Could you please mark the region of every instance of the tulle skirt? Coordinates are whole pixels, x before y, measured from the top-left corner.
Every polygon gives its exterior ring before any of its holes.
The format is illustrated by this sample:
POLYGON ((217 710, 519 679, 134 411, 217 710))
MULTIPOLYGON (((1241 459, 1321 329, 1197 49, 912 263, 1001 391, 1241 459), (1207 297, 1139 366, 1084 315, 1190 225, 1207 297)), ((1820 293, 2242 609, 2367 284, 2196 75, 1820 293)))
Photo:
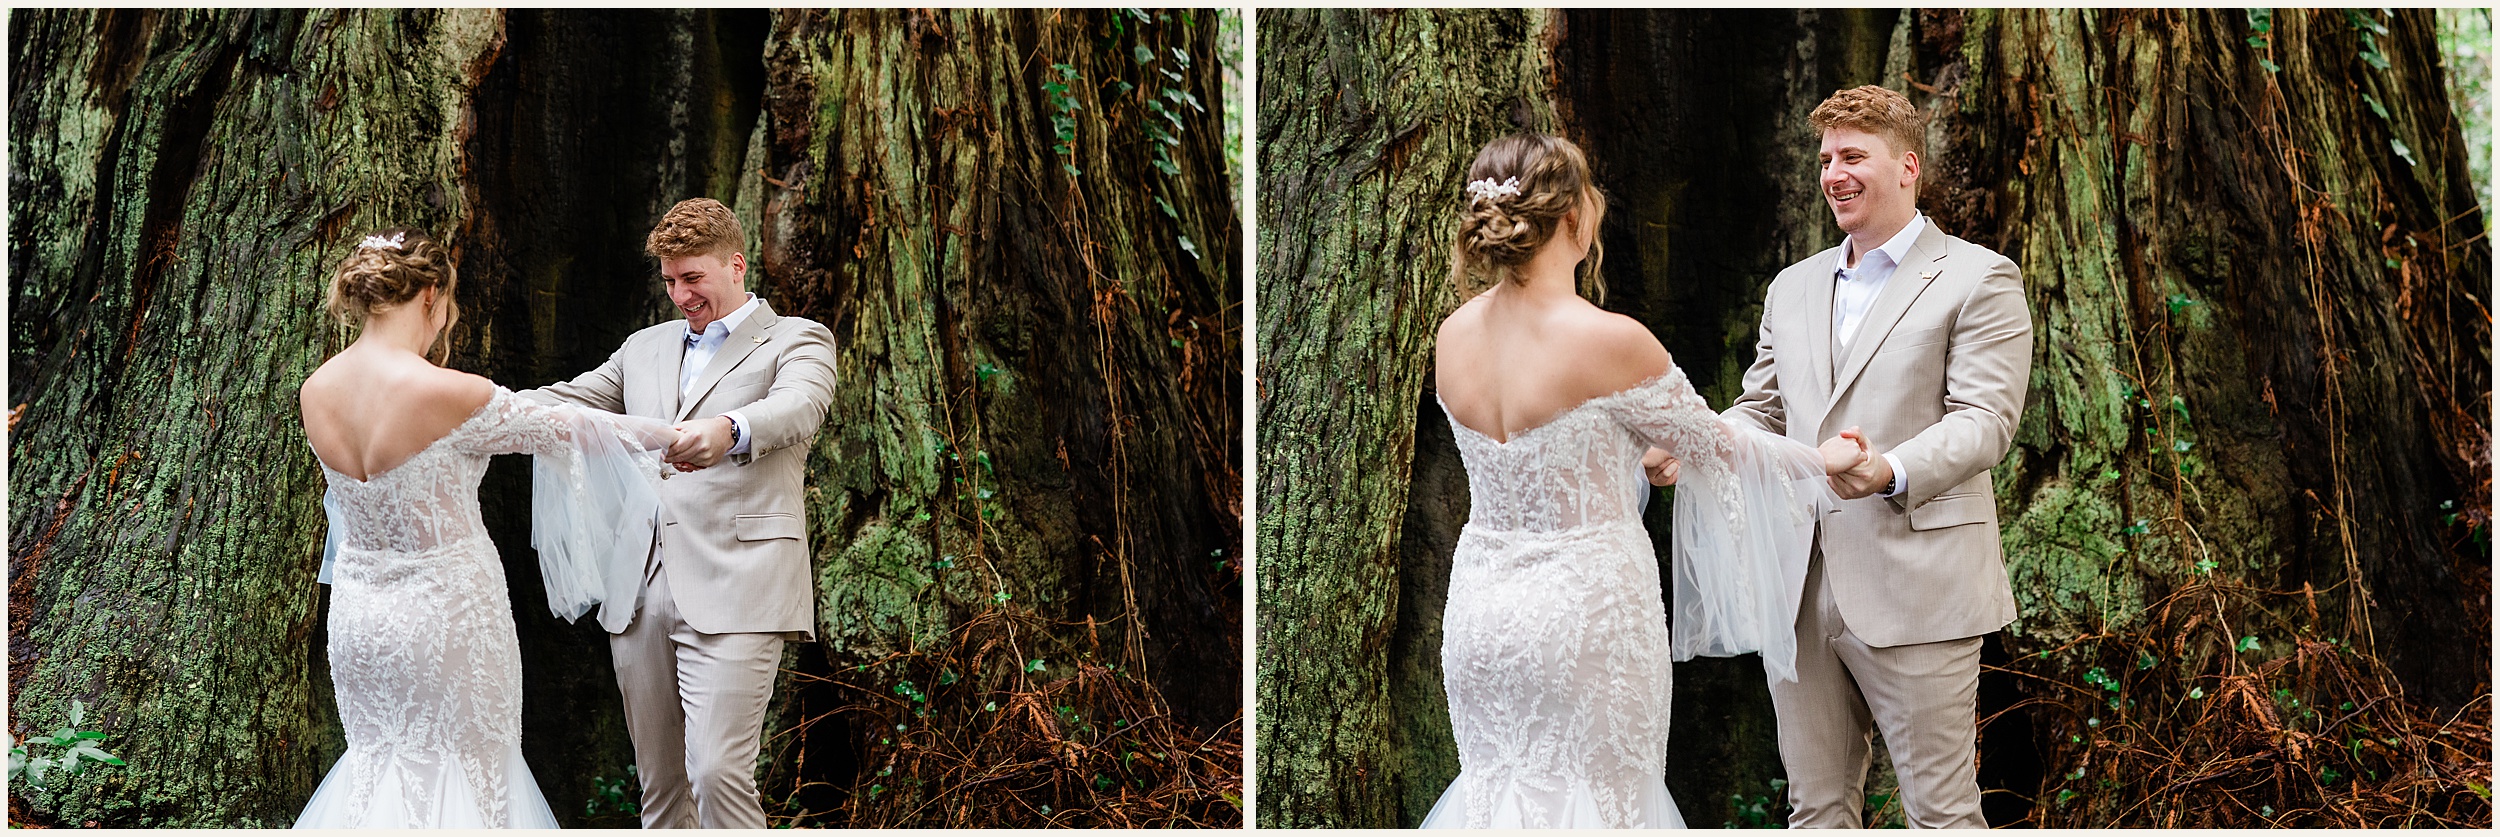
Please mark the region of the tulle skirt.
MULTIPOLYGON (((327 775, 296 822, 294 828, 487 828, 483 802, 477 798, 474 783, 457 759, 443 752, 428 760, 401 758, 385 752, 366 752, 351 748, 327 775), (368 796, 362 811, 350 810, 355 763, 361 759, 383 759, 373 792, 368 796), (411 800, 411 788, 438 788, 433 800, 411 800)), ((511 828, 557 828, 559 824, 516 745, 512 747, 505 767, 507 819, 511 828)))
MULTIPOLYGON (((1534 809, 1551 812, 1548 828, 1607 828, 1590 787, 1575 785, 1557 797, 1530 800, 1530 795, 1545 796, 1543 792, 1520 787, 1478 789, 1472 786, 1469 775, 1463 771, 1449 786, 1419 826, 1427 829, 1467 827, 1468 795, 1474 793, 1491 793, 1497 795, 1490 828, 1515 829, 1531 827, 1522 813, 1534 809)), ((1650 779, 1635 804, 1636 818, 1629 827, 1676 829, 1687 828, 1661 777, 1650 779)))

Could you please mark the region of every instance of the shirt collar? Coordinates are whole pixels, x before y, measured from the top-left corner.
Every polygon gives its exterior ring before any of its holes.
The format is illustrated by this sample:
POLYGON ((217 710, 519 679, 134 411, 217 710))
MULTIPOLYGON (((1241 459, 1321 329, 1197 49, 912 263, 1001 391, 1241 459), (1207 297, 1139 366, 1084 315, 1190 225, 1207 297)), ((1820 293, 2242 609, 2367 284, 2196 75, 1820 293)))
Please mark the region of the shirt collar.
MULTIPOLYGON (((1881 252, 1888 258, 1893 266, 1897 267, 1905 261, 1909 250, 1926 227, 1923 213, 1916 213, 1908 224, 1873 252, 1881 252)), ((1862 269, 1867 265, 1866 258, 1874 253, 1871 252, 1860 256, 1858 269, 1841 266, 1842 271, 1852 271, 1862 269)))
MULTIPOLYGON (((747 302, 729 314, 715 321, 720 330, 720 334, 724 337, 733 332, 752 314, 761 299, 750 292, 747 296, 747 302)), ((690 323, 681 319, 681 324, 686 330, 686 337, 691 342, 702 336, 692 330, 690 323)), ((702 334, 709 334, 713 328, 709 326, 702 334)))

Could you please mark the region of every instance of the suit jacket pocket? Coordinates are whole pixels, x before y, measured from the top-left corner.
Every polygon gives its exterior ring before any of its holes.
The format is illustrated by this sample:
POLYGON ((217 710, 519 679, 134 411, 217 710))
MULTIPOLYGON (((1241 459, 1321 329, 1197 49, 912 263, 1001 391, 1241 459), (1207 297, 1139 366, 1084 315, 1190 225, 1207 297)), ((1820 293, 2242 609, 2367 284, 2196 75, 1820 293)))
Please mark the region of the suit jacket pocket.
POLYGON ((1944 341, 1948 336, 1948 330, 1945 326, 1911 331, 1895 332, 1887 336, 1878 353, 1886 353, 1911 349, 1944 341))
POLYGON ((736 539, 740 541, 762 541, 783 538, 800 539, 804 537, 803 525, 800 516, 791 514, 761 514, 757 515, 739 515, 735 517, 734 526, 736 539))
POLYGON ((1909 513, 1910 529, 1923 531, 1995 520, 1995 509, 1992 497, 1978 492, 1937 496, 1909 513))
MULTIPOLYGON (((721 389, 726 392, 741 392, 749 390, 766 390, 770 387, 772 372, 771 368, 727 377, 723 381, 721 389)), ((756 397, 761 398, 761 392, 756 397)))

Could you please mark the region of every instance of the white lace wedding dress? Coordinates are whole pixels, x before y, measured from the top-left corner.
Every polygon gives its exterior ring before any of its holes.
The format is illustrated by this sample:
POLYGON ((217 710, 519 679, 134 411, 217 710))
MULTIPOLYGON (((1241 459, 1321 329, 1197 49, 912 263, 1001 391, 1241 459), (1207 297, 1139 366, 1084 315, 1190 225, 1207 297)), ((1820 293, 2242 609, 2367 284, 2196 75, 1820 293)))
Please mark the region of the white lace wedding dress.
POLYGON ((1813 507, 1821 487, 1820 455, 1802 443, 1721 422, 1678 368, 1632 388, 1588 401, 1500 443, 1450 418, 1469 479, 1472 509, 1454 553, 1443 625, 1442 669, 1462 770, 1425 819, 1422 827, 1685 827, 1663 781, 1667 754, 1672 659, 1761 651, 1773 676, 1793 679, 1793 602, 1785 564, 1793 560, 1800 580, 1813 507), (1676 497, 1677 641, 1671 645, 1656 557, 1639 513, 1648 486, 1638 462, 1649 446, 1664 448, 1682 461, 1676 497))
MULTIPOLYGON (((333 584, 328 623, 328 657, 348 750, 316 790, 294 825, 299 828, 449 827, 454 828, 556 828, 555 817, 523 760, 520 746, 522 689, 519 650, 502 561, 482 524, 476 490, 492 454, 539 454, 543 494, 548 472, 582 474, 585 460, 642 461, 653 470, 604 484, 575 484, 574 496, 552 498, 560 504, 592 497, 644 497, 651 487, 632 483, 656 478, 657 453, 640 451, 666 442, 666 423, 528 402, 499 387, 490 401, 469 419, 401 464, 361 482, 324 466, 332 542, 321 579, 333 584)), ((580 600, 582 588, 600 590, 600 580, 573 569, 550 566, 550 601, 580 600)), ((535 521, 540 530, 576 522, 559 516, 535 521)), ((575 541, 579 550, 606 550, 613 543, 575 541)))

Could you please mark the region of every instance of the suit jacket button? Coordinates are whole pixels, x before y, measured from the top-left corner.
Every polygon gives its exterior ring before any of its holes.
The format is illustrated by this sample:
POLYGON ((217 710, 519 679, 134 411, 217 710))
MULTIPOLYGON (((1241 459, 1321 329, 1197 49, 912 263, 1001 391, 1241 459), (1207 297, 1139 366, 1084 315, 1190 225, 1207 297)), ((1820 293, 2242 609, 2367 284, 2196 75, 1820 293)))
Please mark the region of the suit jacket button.
POLYGON ((674 472, 670 470, 663 470, 659 476, 664 480, 671 478, 674 472))

